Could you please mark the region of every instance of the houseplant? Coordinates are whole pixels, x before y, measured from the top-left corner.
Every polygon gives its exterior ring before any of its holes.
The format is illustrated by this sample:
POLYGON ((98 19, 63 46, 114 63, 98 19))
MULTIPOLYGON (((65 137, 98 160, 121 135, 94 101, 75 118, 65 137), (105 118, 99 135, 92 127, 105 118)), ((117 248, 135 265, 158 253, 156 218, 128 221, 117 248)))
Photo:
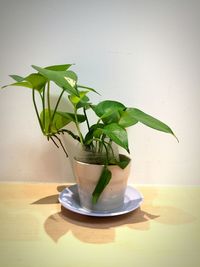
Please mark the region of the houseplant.
POLYGON ((70 70, 71 64, 56 65, 43 68, 36 66, 32 66, 35 72, 23 77, 16 75, 9 75, 14 79, 14 83, 1 87, 4 88, 11 86, 22 86, 32 89, 32 97, 33 103, 39 124, 43 135, 53 142, 57 146, 62 148, 66 156, 68 156, 67 149, 63 143, 61 136, 63 134, 67 134, 79 143, 79 152, 74 161, 75 173, 78 177, 80 198, 83 203, 87 197, 86 204, 82 203, 87 209, 102 209, 100 202, 103 198, 103 193, 107 199, 103 204, 103 208, 111 200, 118 203, 109 207, 110 209, 117 208, 122 202, 130 167, 130 158, 124 155, 119 155, 116 146, 120 146, 129 153, 128 138, 126 128, 140 122, 151 128, 174 135, 173 131, 164 123, 136 108, 128 108, 123 104, 117 101, 110 100, 106 100, 96 104, 91 103, 88 94, 92 92, 97 94, 97 91, 87 86, 79 85, 76 73, 70 70), (53 108, 50 101, 51 95, 51 91, 50 86, 53 81, 60 89, 60 93, 57 102, 53 108), (73 112, 63 111, 59 110, 59 104, 62 98, 67 97, 73 109, 73 112), (96 123, 91 125, 87 114, 89 109, 93 111, 97 118, 96 123), (88 187, 89 179, 86 183, 82 182, 86 176, 92 179, 91 172, 93 176, 98 169, 93 185, 88 187), (117 188, 119 197, 116 197, 116 192, 110 197, 114 189, 109 190, 109 186, 117 179, 117 188), (65 126, 72 122, 76 127, 77 133, 73 132, 65 126), (40 113, 36 99, 36 92, 40 96, 42 107, 40 113), (86 123, 87 127, 87 131, 85 135, 81 130, 81 123, 86 123), (113 177, 117 170, 122 172, 115 179, 113 177), (123 184, 123 189, 118 189, 118 184, 123 184), (123 176, 122 170, 126 172, 126 177, 123 176), (84 194, 85 186, 88 191, 84 194), (92 166, 92 171, 88 170, 92 166), (83 172, 87 171, 87 175, 83 172), (119 177, 123 177, 121 181, 119 177), (80 176, 83 176, 82 180, 80 176))

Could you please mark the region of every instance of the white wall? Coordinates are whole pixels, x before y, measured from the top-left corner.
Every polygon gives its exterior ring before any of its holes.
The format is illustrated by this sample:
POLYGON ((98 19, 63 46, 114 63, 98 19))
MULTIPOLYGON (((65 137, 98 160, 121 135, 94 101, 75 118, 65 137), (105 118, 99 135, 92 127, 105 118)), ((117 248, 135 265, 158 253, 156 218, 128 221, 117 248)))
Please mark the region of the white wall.
MULTIPOLYGON (((180 140, 179 144, 171 136, 157 132, 140 125, 132 127, 129 131, 131 154, 133 161, 132 173, 130 178, 131 182, 140 183, 165 184, 200 184, 200 143, 199 139, 200 135, 199 105, 200 101, 200 77, 199 73, 200 65, 200 37, 199 27, 200 1, 188 0, 168 0, 102 1, 34 0, 0 0, 0 79, 3 85, 10 81, 7 75, 12 74, 25 75, 31 71, 30 64, 43 66, 66 63, 76 63, 73 69, 78 73, 80 82, 92 86, 100 91, 103 97, 93 97, 94 101, 105 99, 113 99, 124 102, 128 106, 135 106, 159 118, 171 126, 180 140)), ((47 142, 40 132, 32 104, 31 91, 23 88, 10 88, 0 92, 0 180, 68 182, 73 180, 69 163, 61 151, 57 150, 52 144, 47 142)))

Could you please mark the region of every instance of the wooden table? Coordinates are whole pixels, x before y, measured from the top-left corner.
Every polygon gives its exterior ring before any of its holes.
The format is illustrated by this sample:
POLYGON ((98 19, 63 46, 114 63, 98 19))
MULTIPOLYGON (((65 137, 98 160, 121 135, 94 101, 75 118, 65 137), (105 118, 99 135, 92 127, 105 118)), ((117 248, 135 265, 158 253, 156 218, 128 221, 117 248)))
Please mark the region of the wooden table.
POLYGON ((174 187, 136 186, 144 196, 142 207, 129 214, 110 218, 97 218, 78 215, 62 208, 57 199, 59 193, 67 186, 62 184, 48 184, 0 183, 0 267, 27 267, 31 266, 40 267, 124 267, 170 267, 200 267, 200 187, 174 187))

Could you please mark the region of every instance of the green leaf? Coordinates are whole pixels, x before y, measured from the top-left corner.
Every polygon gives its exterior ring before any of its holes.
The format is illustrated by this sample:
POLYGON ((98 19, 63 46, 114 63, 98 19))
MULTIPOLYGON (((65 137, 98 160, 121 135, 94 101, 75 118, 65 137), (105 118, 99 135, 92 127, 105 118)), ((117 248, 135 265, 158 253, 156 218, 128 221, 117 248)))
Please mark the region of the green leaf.
POLYGON ((73 64, 65 64, 61 65, 54 65, 46 67, 43 69, 58 71, 65 71, 70 68, 73 64))
POLYGON ((33 73, 24 78, 25 81, 27 81, 32 84, 32 88, 37 90, 40 91, 42 90, 47 82, 47 79, 45 77, 38 73, 33 73))
POLYGON ((100 95, 96 90, 90 87, 85 86, 81 85, 77 85, 78 88, 88 89, 90 91, 97 93, 99 95, 100 95))
POLYGON ((41 68, 37 66, 32 65, 32 67, 49 80, 54 82, 60 87, 67 91, 70 95, 71 94, 77 95, 78 94, 76 90, 75 91, 75 86, 77 81, 77 77, 75 73, 71 71, 58 71, 41 68))
POLYGON ((95 204, 96 204, 101 194, 105 188, 108 184, 112 176, 112 175, 111 171, 106 167, 108 166, 104 166, 104 167, 98 182, 92 195, 92 203, 95 204))
POLYGON ((1 87, 4 88, 8 86, 19 86, 26 87, 31 89, 35 89, 39 91, 41 91, 44 87, 47 81, 45 77, 38 73, 33 73, 24 78, 20 76, 16 75, 11 75, 9 76, 18 82, 14 83, 1 87))
POLYGON ((89 145, 93 140, 93 137, 98 138, 99 138, 102 133, 102 129, 101 131, 102 128, 103 130, 104 124, 97 123, 97 124, 92 125, 89 130, 85 137, 85 144, 89 145))
POLYGON ((3 86, 2 88, 1 86, 2 89, 5 88, 9 86, 17 86, 24 87, 32 89, 32 84, 28 83, 30 82, 24 81, 22 82, 18 82, 3 86))
POLYGON ((105 126, 104 127, 102 130, 107 136, 117 144, 127 150, 129 154, 128 142, 128 138, 126 130, 122 127, 120 126, 116 123, 112 123, 105 126))
POLYGON ((8 75, 15 80, 15 81, 20 82, 24 80, 24 77, 22 77, 18 75, 8 75))
POLYGON ((119 121, 120 117, 120 111, 122 111, 126 108, 122 103, 115 101, 106 100, 106 101, 101 102, 97 105, 96 106, 92 106, 92 108, 98 117, 100 117, 105 124, 116 123, 119 121))
POLYGON ((161 121, 151 116, 136 108, 129 108, 130 112, 135 119, 147 126, 159 131, 165 132, 173 135, 178 140, 174 133, 173 132, 170 127, 161 121))
MULTIPOLYGON (((62 112, 56 112, 54 118, 52 123, 51 121, 51 127, 50 125, 50 121, 53 115, 54 111, 52 110, 51 110, 50 115, 48 109, 45 109, 45 112, 42 111, 40 115, 40 118, 42 123, 42 125, 45 119, 45 126, 43 125, 43 128, 46 134, 55 133, 56 133, 61 129, 71 122, 75 122, 75 118, 74 114, 70 113, 62 112), (43 117, 44 115, 45 117, 45 118, 43 117)), ((85 120, 85 116, 83 115, 77 115, 78 119, 78 120, 80 123, 84 121, 85 120)))
MULTIPOLYGON (((69 118, 72 122, 76 122, 75 115, 72 113, 63 112, 57 111, 57 113, 65 118, 69 118)), ((79 123, 81 123, 85 121, 86 119, 85 115, 79 114, 77 114, 77 119, 79 123)))
POLYGON ((120 168, 125 169, 128 165, 129 164, 131 159, 124 155, 120 154, 119 157, 119 161, 116 161, 116 163, 120 168))
POLYGON ((69 95, 69 99, 76 109, 83 108, 81 107, 86 107, 86 109, 89 104, 88 101, 89 103, 89 98, 85 95, 90 91, 80 91, 79 94, 79 96, 75 95, 69 95))
POLYGON ((132 109, 131 108, 127 108, 126 110, 120 112, 120 119, 118 123, 119 123, 119 125, 125 128, 133 125, 137 123, 139 121, 134 117, 134 113, 132 109))

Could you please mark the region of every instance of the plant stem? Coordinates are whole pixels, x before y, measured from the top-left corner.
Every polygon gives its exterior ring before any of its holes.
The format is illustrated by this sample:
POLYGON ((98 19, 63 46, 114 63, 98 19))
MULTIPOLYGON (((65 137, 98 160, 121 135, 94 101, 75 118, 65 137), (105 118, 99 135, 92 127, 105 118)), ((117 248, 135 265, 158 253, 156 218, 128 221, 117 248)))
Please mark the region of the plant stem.
POLYGON ((50 138, 53 142, 58 149, 59 147, 55 141, 54 140, 52 136, 50 136, 50 138))
POLYGON ((32 89, 32 98, 35 110, 39 123, 42 133, 44 134, 44 133, 41 120, 40 119, 39 113, 37 107, 35 97, 35 89, 32 89))
POLYGON ((49 120, 48 133, 50 132, 51 117, 51 113, 50 100, 50 81, 48 81, 47 84, 47 102, 48 110, 49 120))
POLYGON ((63 94, 65 92, 64 88, 60 95, 58 99, 55 107, 54 110, 53 114, 51 118, 50 125, 50 127, 53 122, 57 109, 63 94))
POLYGON ((46 132, 45 117, 45 92, 46 84, 44 85, 43 96, 41 94, 42 101, 43 115, 43 126, 44 132, 46 132))
POLYGON ((69 134, 71 137, 80 142, 80 137, 77 135, 76 135, 69 130, 65 129, 63 129, 57 132, 60 133, 64 134, 65 132, 69 134))
POLYGON ((64 147, 64 146, 61 141, 59 137, 55 135, 54 136, 59 142, 67 158, 68 156, 68 154, 65 148, 64 147))
POLYGON ((86 121, 88 129, 89 131, 90 129, 90 127, 88 119, 86 112, 85 106, 83 109, 85 117, 86 117, 86 121))
POLYGON ((77 110, 78 109, 74 108, 75 122, 79 137, 80 137, 80 142, 82 146, 84 146, 83 137, 81 133, 78 120, 77 115, 77 110))

